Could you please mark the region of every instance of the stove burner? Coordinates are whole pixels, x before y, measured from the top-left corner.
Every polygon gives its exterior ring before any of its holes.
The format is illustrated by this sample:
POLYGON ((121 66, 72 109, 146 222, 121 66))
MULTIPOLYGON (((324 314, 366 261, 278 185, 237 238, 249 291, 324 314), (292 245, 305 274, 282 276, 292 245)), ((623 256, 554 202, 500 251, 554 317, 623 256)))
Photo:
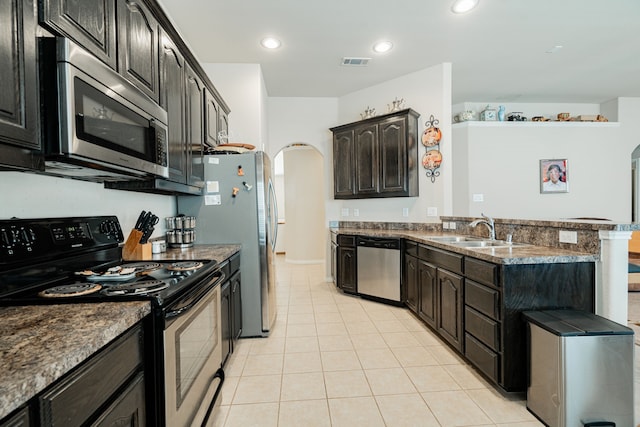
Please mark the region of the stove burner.
POLYGON ((144 295, 162 290, 168 287, 169 284, 161 280, 151 280, 147 281, 141 281, 130 283, 119 284, 106 287, 102 290, 102 294, 110 296, 115 295, 144 295))
POLYGON ((122 264, 121 267, 123 269, 133 268, 136 275, 141 274, 147 274, 152 271, 159 269, 162 265, 160 263, 152 262, 136 262, 132 263, 122 264))
POLYGON ((181 262, 177 262, 169 264, 165 269, 172 271, 189 271, 196 270, 202 267, 203 263, 199 261, 185 261, 181 262))
POLYGON ((57 298, 79 296, 90 294, 98 291, 103 288, 100 284, 88 283, 74 283, 74 284, 58 286, 44 290, 38 293, 39 296, 47 298, 57 298))

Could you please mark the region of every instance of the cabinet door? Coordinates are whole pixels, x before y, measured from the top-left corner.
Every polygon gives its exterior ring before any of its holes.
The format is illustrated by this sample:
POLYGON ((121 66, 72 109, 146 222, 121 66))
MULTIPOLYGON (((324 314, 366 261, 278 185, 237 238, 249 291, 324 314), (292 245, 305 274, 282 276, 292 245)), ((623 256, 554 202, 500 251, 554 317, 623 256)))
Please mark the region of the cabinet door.
POLYGON ((419 297, 418 278, 418 261, 416 257, 405 254, 404 257, 404 280, 406 292, 405 303, 407 307, 415 313, 418 313, 418 301, 419 297))
POLYGON ((203 127, 204 85, 202 81, 189 65, 188 63, 185 68, 186 74, 186 126, 187 160, 187 183, 191 185, 202 187, 204 182, 204 171, 203 164, 204 142, 203 127))
POLYGON ((139 373, 125 390, 121 394, 111 406, 105 410, 95 422, 90 425, 93 427, 141 427, 146 426, 145 389, 144 377, 143 373, 139 373))
POLYGON ((438 294, 437 271, 435 266, 419 259, 418 266, 418 279, 419 293, 420 297, 418 307, 418 315, 427 324, 435 328, 438 310, 438 294))
MULTIPOLYGON (((33 0, 4 0, 0 4, 0 71, 0 144, 8 144, 18 147, 30 149, 40 149, 38 134, 38 104, 36 63, 37 59, 35 34, 36 28, 35 10, 33 0)), ((31 167, 28 150, 19 151, 15 159, 8 159, 0 148, 0 163, 4 164, 31 167)))
POLYGON ((186 183, 187 163, 187 158, 185 140, 185 130, 184 126, 185 120, 185 63, 184 59, 173 42, 167 35, 163 34, 161 39, 160 56, 159 60, 161 85, 160 105, 167 110, 168 130, 168 156, 169 180, 181 183, 186 183))
POLYGON ((5 420, 0 421, 0 427, 29 427, 30 425, 29 409, 30 408, 26 407, 22 409, 12 417, 4 419, 5 420))
POLYGON ((221 300, 221 326, 222 360, 223 367, 232 349, 231 328, 231 291, 230 282, 227 282, 222 285, 220 296, 221 300))
POLYGON ((331 277, 334 284, 335 285, 337 285, 337 244, 332 242, 331 245, 331 256, 330 260, 331 266, 331 277))
POLYGON ((391 193, 396 192, 401 193, 407 191, 407 159, 406 122, 404 117, 390 119, 380 123, 379 128, 380 165, 380 193, 391 193))
POLYGON ((355 191, 359 197, 374 194, 378 192, 379 186, 378 132, 378 124, 371 124, 366 126, 355 128, 354 136, 355 170, 356 170, 355 181, 356 186, 355 191))
POLYGON ((158 53, 158 39, 159 25, 148 8, 139 0, 118 0, 118 71, 151 98, 157 102, 159 98, 158 53))
POLYGON ((232 339, 232 350, 235 346, 235 342, 241 335, 243 325, 242 316, 242 308, 241 285, 241 275, 239 271, 233 275, 230 280, 231 284, 231 295, 232 321, 231 325, 232 339))
POLYGON ((229 139, 229 129, 228 116, 228 112, 220 107, 218 114, 218 143, 232 142, 229 139))
POLYGON ((220 107, 218 102, 210 91, 205 88, 205 141, 206 145, 213 147, 217 146, 219 142, 218 140, 219 124, 219 113, 220 107))
POLYGON ((117 65, 116 36, 116 19, 115 0, 42 0, 42 23, 71 38, 115 70, 117 65))
POLYGON ((460 276, 445 270, 437 269, 437 286, 439 306, 439 311, 437 314, 437 329, 441 336, 454 346, 458 350, 462 352, 463 340, 462 320, 463 318, 463 285, 464 279, 460 276))
POLYGON ((354 132, 352 128, 349 130, 338 132, 334 135, 333 146, 334 182, 334 198, 348 198, 355 195, 354 174, 354 132))
POLYGON ((346 247, 338 247, 338 285, 343 291, 353 293, 357 292, 357 286, 356 279, 357 281, 356 248, 346 247))

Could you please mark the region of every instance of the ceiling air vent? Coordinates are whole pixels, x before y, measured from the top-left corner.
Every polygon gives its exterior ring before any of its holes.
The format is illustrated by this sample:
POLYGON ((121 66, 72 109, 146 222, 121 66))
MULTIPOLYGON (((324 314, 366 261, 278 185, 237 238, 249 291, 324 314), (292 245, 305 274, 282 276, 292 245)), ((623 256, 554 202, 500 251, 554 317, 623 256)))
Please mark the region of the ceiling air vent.
POLYGON ((341 65, 346 66, 367 66, 371 58, 357 57, 343 57, 341 63, 341 65))

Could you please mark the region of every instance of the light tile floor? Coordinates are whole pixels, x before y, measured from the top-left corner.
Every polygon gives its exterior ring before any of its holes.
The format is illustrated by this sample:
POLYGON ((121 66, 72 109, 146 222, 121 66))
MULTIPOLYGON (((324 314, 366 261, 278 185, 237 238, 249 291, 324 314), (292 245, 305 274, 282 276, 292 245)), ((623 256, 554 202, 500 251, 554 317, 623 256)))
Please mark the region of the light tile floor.
POLYGON ((543 426, 526 410, 524 395, 506 397, 499 393, 405 309, 381 304, 342 294, 330 283, 325 282, 325 265, 296 265, 285 263, 282 256, 278 256, 276 272, 278 315, 275 328, 269 338, 241 339, 225 370, 226 378, 222 392, 222 406, 216 421, 217 426, 234 427, 263 426, 350 426, 475 426, 526 427, 543 426))

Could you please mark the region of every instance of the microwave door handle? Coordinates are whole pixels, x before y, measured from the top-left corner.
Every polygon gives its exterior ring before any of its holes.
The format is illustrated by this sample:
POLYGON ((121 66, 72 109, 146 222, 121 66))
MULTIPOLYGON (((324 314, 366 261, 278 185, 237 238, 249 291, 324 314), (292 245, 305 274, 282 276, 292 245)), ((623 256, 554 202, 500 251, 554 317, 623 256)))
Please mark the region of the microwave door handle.
POLYGON ((208 294, 209 290, 213 288, 224 280, 227 276, 222 272, 220 272, 220 277, 212 284, 206 286, 204 290, 203 290, 193 298, 190 297, 191 301, 187 304, 175 310, 168 311, 165 315, 165 319, 170 319, 178 317, 184 314, 196 305, 208 294))
POLYGON ((209 405, 203 421, 202 423, 202 427, 207 427, 208 423, 210 417, 213 412, 214 407, 222 388, 222 386, 225 380, 225 375, 223 369, 219 368, 211 379, 207 388, 207 391, 216 379, 216 378, 220 378, 220 382, 209 405))

